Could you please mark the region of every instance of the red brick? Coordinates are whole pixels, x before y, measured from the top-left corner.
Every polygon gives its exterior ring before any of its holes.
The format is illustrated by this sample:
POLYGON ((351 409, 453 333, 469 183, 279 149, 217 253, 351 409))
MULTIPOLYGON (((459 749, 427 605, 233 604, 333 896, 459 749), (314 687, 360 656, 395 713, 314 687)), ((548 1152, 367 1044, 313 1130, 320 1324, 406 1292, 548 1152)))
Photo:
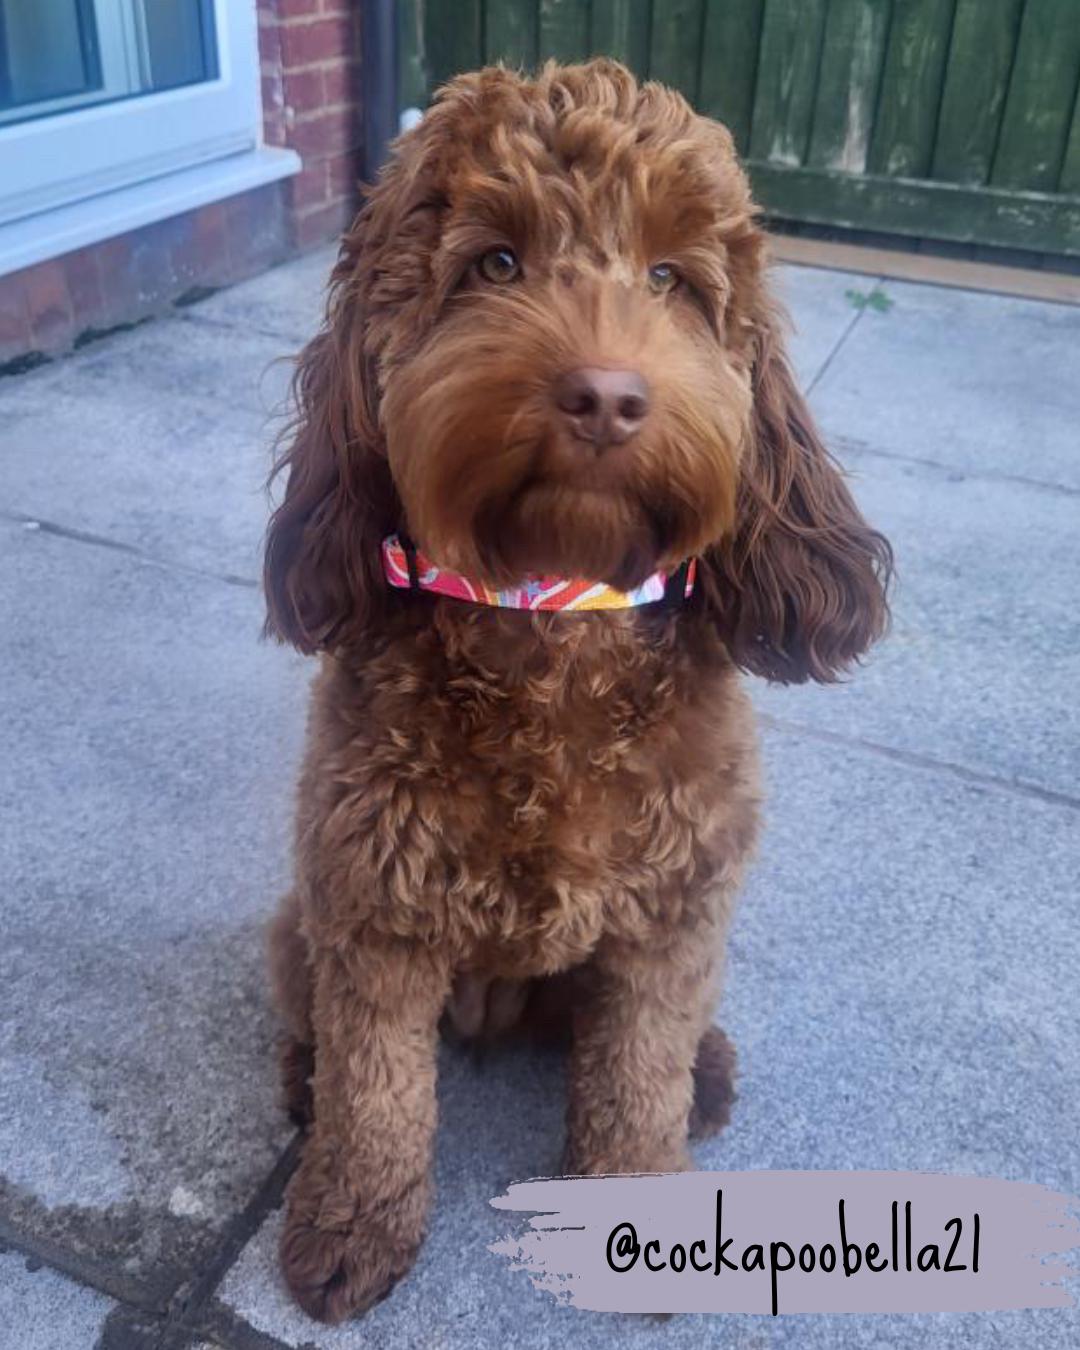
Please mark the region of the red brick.
POLYGON ((161 222, 138 234, 146 240, 142 250, 136 245, 133 264, 138 268, 140 287, 146 301, 157 307, 196 287, 205 286, 206 259, 198 223, 198 211, 190 211, 161 222))
POLYGON ((317 206, 325 205, 330 199, 326 162, 316 161, 305 166, 304 170, 290 180, 292 205, 294 210, 302 212, 317 206))
POLYGON ((345 60, 324 67, 322 71, 323 89, 323 101, 328 106, 357 102, 359 95, 359 72, 357 63, 345 60))
POLYGON ((262 80, 262 100, 264 135, 270 145, 280 146, 286 144, 286 126, 284 97, 280 78, 263 75, 262 80))
POLYGON ((53 259, 30 268, 25 271, 25 290, 33 347, 46 351, 60 350, 67 346, 74 336, 72 311, 63 264, 59 259, 53 259))
POLYGON ((291 130, 289 143, 304 157, 326 158, 357 148, 360 142, 357 111, 351 107, 333 110, 298 120, 291 130))
POLYGON ((319 14, 320 10, 319 0, 277 0, 277 10, 280 20, 290 20, 305 19, 319 14))
POLYGON ((234 270, 231 249, 232 222, 227 200, 208 204, 186 215, 186 227, 172 248, 171 261, 177 296, 197 288, 225 286, 233 280, 234 270))
POLYGON ((25 270, 0 278, 0 361, 8 360, 29 350, 32 344, 30 323, 25 284, 25 270))
POLYGON ((298 70, 288 70, 284 73, 283 84, 284 101, 297 115, 322 109, 327 101, 324 91, 324 78, 323 69, 317 67, 298 70))
POLYGON ((294 239, 298 248, 307 249, 340 237, 355 216, 355 208, 349 203, 333 203, 306 214, 298 215, 294 222, 294 239))
POLYGON ((280 116, 285 107, 285 91, 282 87, 281 77, 271 75, 262 77, 262 106, 263 116, 280 116))
POLYGON ((114 237, 103 241, 95 247, 100 273, 104 308, 105 326, 130 320, 137 305, 137 283, 131 263, 131 234, 114 237))
POLYGON ((352 54, 354 49, 352 24, 348 19, 328 18, 302 23, 286 23, 281 29, 282 59, 287 70, 352 54))
POLYGON ((66 255, 62 258, 76 331, 80 332, 88 328, 100 329, 106 325, 106 309, 97 248, 89 247, 66 255))
POLYGON ((224 202, 219 201, 203 206, 192 213, 192 234, 188 244, 189 253, 176 258, 177 269, 191 279, 191 285, 213 287, 228 284, 232 276, 228 214, 224 202))
POLYGON ((334 156, 326 160, 328 191, 330 198, 335 200, 348 199, 354 200, 358 194, 360 176, 357 156, 353 152, 334 156))
POLYGON ((259 53, 260 57, 260 72, 263 76, 280 81, 282 69, 282 57, 279 33, 275 30, 269 34, 260 33, 259 53))
POLYGON ((228 221, 231 267, 231 280, 236 281, 255 274, 282 260, 290 252, 286 219, 287 214, 281 185, 276 183, 229 198, 225 203, 228 221))
POLYGON ((258 32, 258 42, 259 54, 261 63, 279 65, 281 58, 281 47, 280 30, 275 19, 272 24, 260 25, 258 32))
POLYGON ((178 283, 174 261, 174 248, 179 255, 185 244, 189 243, 192 230, 190 218, 186 215, 152 223, 132 233, 129 269, 135 285, 134 312, 124 317, 128 319, 141 317, 159 312, 183 287, 178 283))

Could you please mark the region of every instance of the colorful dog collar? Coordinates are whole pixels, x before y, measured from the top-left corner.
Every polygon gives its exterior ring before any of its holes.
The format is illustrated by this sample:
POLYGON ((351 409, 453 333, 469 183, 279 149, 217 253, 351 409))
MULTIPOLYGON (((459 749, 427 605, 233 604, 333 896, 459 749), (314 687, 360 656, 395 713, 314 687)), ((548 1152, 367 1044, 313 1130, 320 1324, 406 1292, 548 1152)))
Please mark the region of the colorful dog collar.
POLYGON ((689 560, 673 573, 656 572, 631 591, 624 592, 602 583, 548 576, 529 578, 517 586, 498 590, 456 572, 435 565, 421 553, 405 543, 399 535, 393 534, 384 539, 382 546, 383 573, 390 585, 399 589, 415 589, 470 602, 511 609, 542 611, 569 610, 608 610, 625 609, 655 603, 671 596, 681 601, 692 594, 695 576, 695 560, 689 560))

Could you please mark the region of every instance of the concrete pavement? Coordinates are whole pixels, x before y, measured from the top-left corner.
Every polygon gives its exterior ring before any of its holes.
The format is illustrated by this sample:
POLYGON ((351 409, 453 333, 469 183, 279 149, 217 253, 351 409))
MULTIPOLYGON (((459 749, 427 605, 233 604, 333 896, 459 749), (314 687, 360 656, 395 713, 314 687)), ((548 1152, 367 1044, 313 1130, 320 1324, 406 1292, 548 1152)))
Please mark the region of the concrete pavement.
MULTIPOLYGON (((299 658, 259 642, 258 557, 272 409, 288 372, 280 363, 311 332, 331 255, 325 251, 0 386, 0 728, 0 884, 0 1349, 355 1347, 601 1346, 986 1347, 1063 1350, 1080 1342, 1080 1313, 1062 1311, 951 1317, 679 1319, 660 1325, 557 1308, 485 1249, 507 1226, 485 1203, 511 1181, 557 1168, 563 1104, 559 1061, 513 1053, 483 1064, 443 1052, 437 1209, 417 1271, 363 1321, 331 1333, 302 1317, 283 1294, 273 1257, 280 1195, 296 1149, 278 1106, 259 930, 288 872, 291 797, 309 669, 299 658)), ((798 328, 792 351, 817 413, 870 518, 894 539, 900 571, 894 635, 849 684, 830 689, 757 689, 769 786, 768 833, 739 910, 721 1019, 739 1048, 742 1077, 732 1127, 697 1153, 702 1167, 901 1168, 996 1174, 1080 1192, 1079 918, 1080 594, 1080 310, 801 268, 780 278, 798 328)))

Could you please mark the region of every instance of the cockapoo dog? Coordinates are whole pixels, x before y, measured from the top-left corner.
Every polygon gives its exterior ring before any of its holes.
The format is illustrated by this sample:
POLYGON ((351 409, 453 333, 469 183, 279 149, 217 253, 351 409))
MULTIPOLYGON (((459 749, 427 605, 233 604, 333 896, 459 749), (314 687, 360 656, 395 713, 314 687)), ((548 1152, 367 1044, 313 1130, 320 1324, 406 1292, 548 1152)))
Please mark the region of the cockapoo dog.
POLYGON ((285 496, 269 527, 265 566, 269 631, 307 653, 321 653, 299 795, 296 884, 271 929, 272 976, 290 1036, 283 1063, 290 1104, 310 1127, 288 1197, 281 1256, 288 1287, 312 1316, 335 1322, 379 1300, 414 1261, 430 1206, 438 1027, 444 1016, 466 1035, 562 1018, 570 1032, 567 1173, 656 1172, 688 1166, 687 1137, 726 1121, 733 1055, 711 1020, 734 895, 756 835, 760 789, 751 710, 738 671, 781 682, 830 681, 885 629, 889 545, 863 521, 794 384, 765 277, 765 242, 730 135, 671 91, 600 60, 524 78, 499 67, 452 80, 416 129, 403 136, 340 249, 323 328, 301 356, 285 496))

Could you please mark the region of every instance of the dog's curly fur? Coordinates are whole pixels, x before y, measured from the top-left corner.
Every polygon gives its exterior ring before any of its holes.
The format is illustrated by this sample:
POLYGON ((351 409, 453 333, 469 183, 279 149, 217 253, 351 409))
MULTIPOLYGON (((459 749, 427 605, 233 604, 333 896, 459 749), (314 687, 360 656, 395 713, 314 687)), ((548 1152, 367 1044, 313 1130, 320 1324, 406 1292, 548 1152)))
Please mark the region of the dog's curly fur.
POLYGON ((321 652, 298 804, 297 883, 271 930, 273 980, 290 1035, 284 1069, 290 1109, 311 1128, 290 1192, 281 1253, 288 1286, 311 1314, 334 1322, 380 1299, 414 1260, 430 1195, 437 1027, 444 1013, 463 1035, 529 1020, 571 1034, 566 1170, 580 1173, 671 1170, 687 1165, 687 1137, 725 1122, 732 1098, 733 1051, 710 1021, 733 896, 756 835, 759 791, 752 718, 738 669, 783 682, 832 679, 884 631, 889 545, 863 522, 794 385, 764 275, 764 240, 728 133, 671 92, 604 60, 523 77, 499 68, 456 78, 397 148, 340 249, 323 329, 301 356, 285 498, 271 520, 266 551, 268 630, 307 653, 321 652), (499 584, 547 571, 629 585, 697 556, 699 583, 686 606, 577 614, 508 611, 390 590, 380 575, 380 540, 403 527, 439 562, 499 584), (562 431, 551 390, 560 373, 585 365, 638 370, 652 391, 649 415, 633 441, 598 455, 562 431), (515 250, 522 273, 504 285, 485 280, 475 261, 498 247, 515 250), (681 284, 657 295, 648 270, 660 261, 673 265, 681 284))

